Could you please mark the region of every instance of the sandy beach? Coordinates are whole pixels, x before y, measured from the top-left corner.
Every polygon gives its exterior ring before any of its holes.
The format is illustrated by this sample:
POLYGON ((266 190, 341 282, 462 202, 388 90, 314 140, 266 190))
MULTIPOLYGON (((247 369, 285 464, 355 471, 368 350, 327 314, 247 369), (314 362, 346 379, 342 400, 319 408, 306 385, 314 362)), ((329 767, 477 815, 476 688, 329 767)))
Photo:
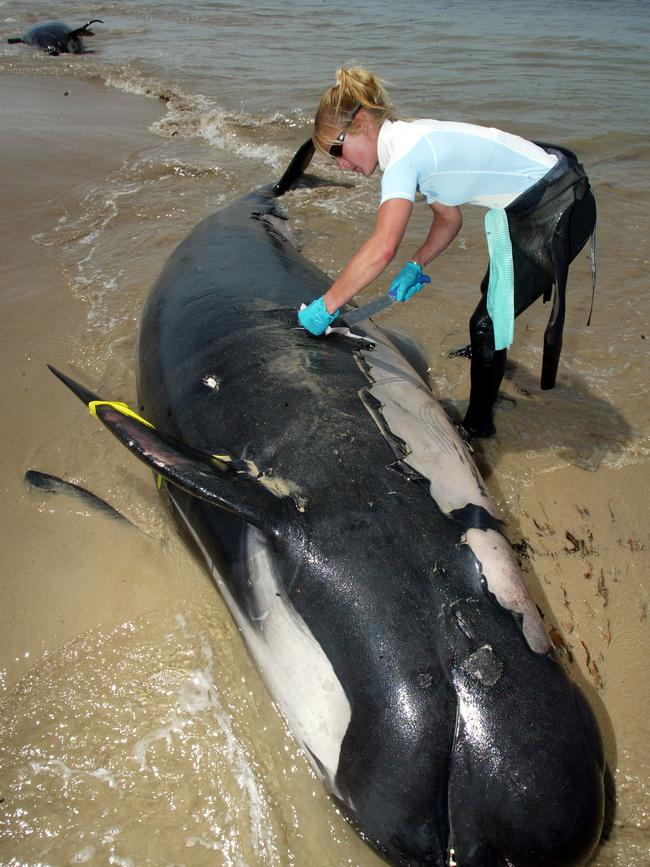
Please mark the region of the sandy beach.
MULTIPOLYGON (((4 718, 14 720, 3 747, 6 787, 19 767, 20 747, 35 734, 35 714, 53 707, 52 684, 68 684, 67 702, 74 702, 74 686, 137 635, 164 640, 179 614, 220 636, 231 671, 219 685, 228 698, 237 738, 252 744, 260 727, 269 726, 259 764, 279 768, 278 816, 268 821, 282 838, 289 797, 312 799, 302 814, 303 828, 317 827, 322 809, 323 829, 301 844, 304 833, 286 831, 302 865, 322 846, 329 847, 326 865, 380 863, 352 833, 316 785, 279 720, 264 718, 275 713, 207 576, 177 538, 148 473, 127 455, 46 370, 48 361, 74 373, 84 358, 82 377, 99 390, 108 383, 115 397, 134 399, 134 374, 127 361, 134 351, 138 309, 124 323, 117 348, 100 336, 97 361, 89 350, 89 303, 78 291, 57 246, 44 242, 91 189, 150 145, 154 135, 148 128, 165 112, 163 103, 74 78, 2 75, 0 158, 3 166, 2 260, 0 264, 0 352, 2 356, 2 499, 0 513, 3 538, 0 596, 0 687, 4 718), (82 484, 123 511, 140 530, 121 526, 67 498, 52 498, 24 486, 23 475, 30 466, 82 484), (92 645, 108 648, 104 657, 92 657, 92 645), (247 678, 245 692, 238 692, 240 678, 247 678), (73 670, 80 679, 65 681, 73 670)), ((650 691, 647 684, 649 538, 648 533, 648 462, 590 470, 574 466, 532 473, 524 486, 517 483, 527 464, 525 453, 509 451, 507 437, 477 446, 476 457, 493 497, 501 504, 529 585, 562 658, 580 682, 600 722, 617 795, 609 836, 593 863, 602 866, 647 864, 650 691)), ((35 863, 47 828, 59 821, 24 779, 21 798, 36 831, 29 839, 5 824, 5 841, 0 840, 0 863, 35 863)), ((161 250, 137 264, 137 249, 129 252, 143 296, 174 242, 166 225, 161 250)), ((62 821, 63 838, 46 863, 68 864, 85 846, 69 816, 62 821)), ((108 740, 101 745, 100 703, 86 707, 88 724, 99 730, 95 751, 109 753, 108 740)), ((281 857, 251 849, 249 863, 285 863, 281 857)), ((131 854, 133 864, 146 863, 134 829, 131 854)), ((175 844, 162 834, 151 854, 174 850, 175 844)), ((121 811, 137 809, 144 790, 134 790, 121 811)), ((110 851, 95 842, 96 864, 110 851)), ((119 665, 110 674, 119 693, 119 665)), ((76 758, 72 746, 65 753, 70 767, 76 758)), ((57 753, 43 740, 43 756, 57 753)), ((506 395, 516 386, 506 381, 506 395)))
POLYGON ((4 254, 0 268, 2 291, 1 348, 4 372, 2 380, 3 420, 3 493, 1 518, 4 538, 0 638, 5 691, 40 656, 99 623, 116 623, 148 610, 165 599, 165 589, 154 573, 147 579, 127 548, 108 584, 91 582, 94 561, 103 554, 110 561, 114 544, 99 532, 81 536, 70 524, 72 516, 51 515, 35 494, 27 492, 21 477, 31 465, 57 475, 58 456, 69 439, 69 430, 82 422, 77 408, 57 386, 46 365, 58 361, 64 364, 85 323, 85 306, 69 293, 66 271, 52 248, 36 242, 33 237, 52 228, 89 185, 103 177, 147 140, 147 126, 161 114, 157 103, 113 92, 104 86, 75 80, 2 76, 1 154, 5 207, 0 226, 4 254), (138 582, 126 582, 124 576, 138 572, 138 582))

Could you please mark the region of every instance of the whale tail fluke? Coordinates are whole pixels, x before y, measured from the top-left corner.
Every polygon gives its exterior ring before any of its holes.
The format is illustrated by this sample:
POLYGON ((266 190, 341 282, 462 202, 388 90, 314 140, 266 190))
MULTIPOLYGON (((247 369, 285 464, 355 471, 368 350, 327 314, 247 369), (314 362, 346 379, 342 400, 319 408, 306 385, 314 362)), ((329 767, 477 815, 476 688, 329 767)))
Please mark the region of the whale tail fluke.
POLYGON ((74 30, 69 34, 69 38, 76 38, 84 36, 91 36, 95 35, 94 32, 89 29, 90 25, 97 23, 105 23, 99 19, 94 19, 89 21, 82 26, 74 30))
POLYGON ((280 536, 283 527, 286 533, 287 513, 294 505, 292 499, 277 496, 266 487, 264 476, 246 461, 236 459, 226 453, 210 454, 195 449, 158 430, 150 423, 121 402, 101 400, 98 396, 49 364, 50 371, 69 388, 130 452, 149 467, 156 476, 194 496, 235 515, 271 536, 280 536))

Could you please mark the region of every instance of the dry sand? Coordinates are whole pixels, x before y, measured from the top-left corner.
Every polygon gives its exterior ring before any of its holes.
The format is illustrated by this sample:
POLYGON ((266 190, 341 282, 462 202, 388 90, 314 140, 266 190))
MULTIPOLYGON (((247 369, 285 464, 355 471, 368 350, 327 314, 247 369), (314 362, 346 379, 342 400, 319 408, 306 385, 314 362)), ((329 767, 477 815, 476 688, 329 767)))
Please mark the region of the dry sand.
MULTIPOLYGON (((0 351, 2 355, 2 496, 0 511, 3 539, 0 596, 0 691, 10 692, 17 679, 49 651, 93 628, 130 621, 190 592, 178 568, 159 570, 161 540, 144 536, 138 541, 105 530, 104 518, 88 516, 81 527, 74 510, 49 510, 46 501, 27 492, 21 478, 30 465, 56 474, 71 426, 81 425, 79 405, 57 385, 45 367, 48 361, 66 361, 68 347, 76 340, 85 323, 83 304, 69 293, 66 276, 54 249, 33 242, 34 234, 52 229, 66 201, 75 201, 88 186, 148 142, 148 126, 161 114, 159 104, 112 91, 101 85, 74 80, 4 76, 1 83, 0 150, 3 172, 3 212, 0 220, 3 254, 0 266, 0 351), (102 584, 90 579, 99 571, 102 584)), ((516 478, 521 454, 509 455, 506 442, 479 447, 478 458, 493 495, 506 505, 511 538, 517 545, 530 586, 562 655, 581 681, 601 723, 618 796, 613 842, 599 853, 597 864, 643 864, 648 849, 650 808, 647 799, 650 764, 648 725, 650 706, 645 657, 648 646, 648 465, 643 463, 616 470, 568 468, 538 475, 533 484, 520 490, 499 478, 516 478)), ((147 472, 133 469, 137 493, 155 502, 147 472)), ((106 446, 107 461, 116 453, 106 446)))

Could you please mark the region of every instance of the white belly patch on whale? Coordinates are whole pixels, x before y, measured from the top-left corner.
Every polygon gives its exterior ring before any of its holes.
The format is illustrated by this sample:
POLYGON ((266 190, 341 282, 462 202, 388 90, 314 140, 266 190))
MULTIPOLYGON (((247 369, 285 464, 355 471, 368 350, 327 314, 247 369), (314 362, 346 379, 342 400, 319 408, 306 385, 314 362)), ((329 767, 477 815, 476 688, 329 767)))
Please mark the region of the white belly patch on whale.
POLYGON ((169 491, 171 499, 201 551, 265 683, 287 720, 288 725, 309 759, 313 756, 318 762, 311 762, 318 776, 323 777, 329 790, 340 797, 335 782, 342 742, 351 720, 351 706, 327 656, 287 598, 278 582, 269 544, 263 533, 252 526, 248 526, 245 559, 258 614, 253 619, 239 608, 201 541, 169 491))

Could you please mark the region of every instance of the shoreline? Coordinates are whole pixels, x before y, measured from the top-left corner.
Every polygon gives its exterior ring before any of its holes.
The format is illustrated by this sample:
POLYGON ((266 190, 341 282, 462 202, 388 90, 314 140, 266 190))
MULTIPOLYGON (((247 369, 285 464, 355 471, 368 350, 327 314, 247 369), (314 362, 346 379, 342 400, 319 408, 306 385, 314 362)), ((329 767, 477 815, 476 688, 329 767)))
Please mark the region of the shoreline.
POLYGON ((0 352, 3 366, 4 444, 0 516, 6 539, 3 551, 3 580, 0 592, 0 694, 10 688, 37 659, 88 629, 137 616, 170 596, 153 574, 129 596, 119 587, 126 568, 137 568, 130 556, 110 579, 110 586, 88 588, 88 578, 92 573, 92 551, 110 556, 109 546, 102 540, 96 517, 91 515, 81 533, 70 514, 55 514, 46 498, 25 489, 23 474, 30 467, 55 473, 70 430, 79 423, 79 410, 57 385, 46 365, 51 362, 63 363, 85 325, 86 305, 71 293, 64 263, 54 245, 36 244, 34 236, 52 231, 89 188, 153 138, 147 127, 164 112, 159 105, 143 97, 125 95, 101 84, 62 76, 52 77, 2 74, 0 79, 3 132, 0 147, 6 198, 14 207, 5 208, 0 219, 0 236, 7 253, 0 264, 0 352))

